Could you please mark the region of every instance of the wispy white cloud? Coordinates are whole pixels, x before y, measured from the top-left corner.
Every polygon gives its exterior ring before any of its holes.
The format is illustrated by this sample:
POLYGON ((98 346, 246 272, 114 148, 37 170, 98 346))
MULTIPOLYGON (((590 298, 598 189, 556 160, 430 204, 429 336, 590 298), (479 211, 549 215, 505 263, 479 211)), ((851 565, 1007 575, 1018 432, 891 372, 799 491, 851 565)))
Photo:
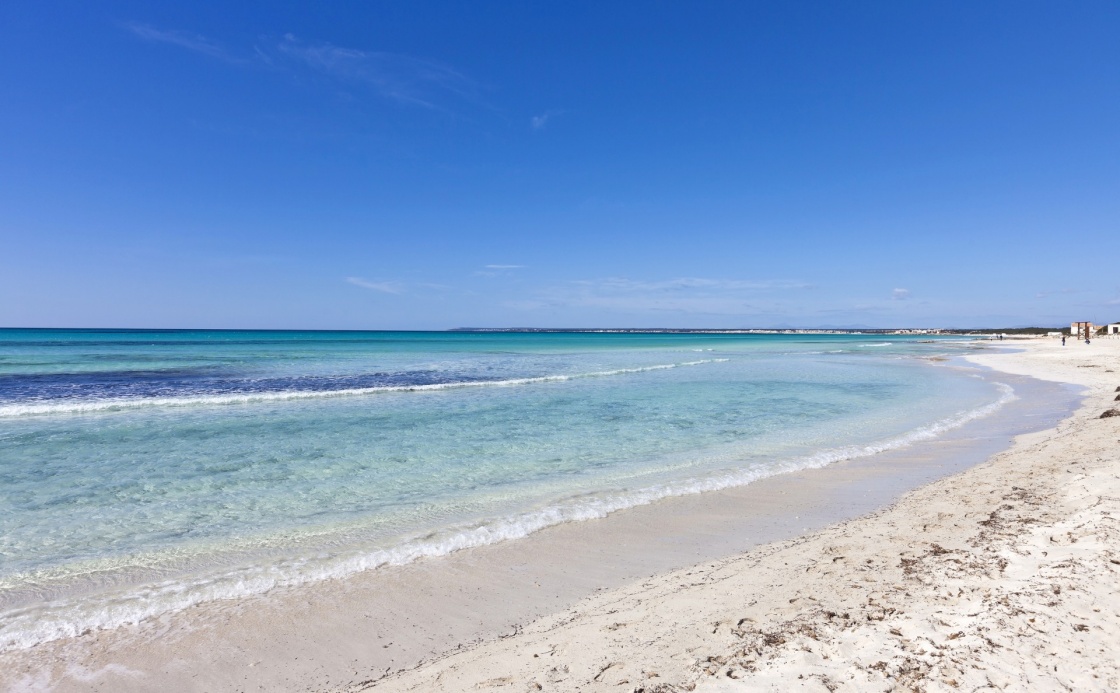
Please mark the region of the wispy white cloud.
POLYGON ((345 281, 353 285, 363 288, 384 293, 395 294, 400 294, 405 292, 405 288, 404 284, 394 281, 372 281, 357 277, 346 277, 345 281))
POLYGON ((549 308, 590 308, 622 313, 637 313, 731 316, 748 316, 775 309, 781 301, 775 299, 774 293, 810 288, 806 282, 787 280, 756 280, 699 278, 691 277, 652 281, 616 277, 602 279, 575 281, 541 290, 537 295, 506 302, 508 307, 526 310, 549 308))
POLYGON ((561 115, 563 111, 550 110, 530 118, 530 126, 532 130, 537 131, 544 130, 555 116, 561 115))
POLYGON ((210 266, 225 267, 232 267, 253 266, 272 265, 289 262, 291 258, 283 255, 261 254, 245 254, 243 255, 225 255, 213 257, 206 261, 210 266))
POLYGON ((441 95, 450 94, 469 100, 479 101, 479 89, 476 83, 460 71, 437 61, 402 54, 346 48, 327 43, 305 42, 287 33, 276 47, 280 52, 307 67, 336 78, 372 87, 382 96, 402 103, 437 109, 436 101, 441 95))
POLYGON ((534 300, 507 301, 506 305, 515 308, 534 310, 542 308, 572 307, 585 309, 592 308, 602 309, 611 312, 634 313, 679 313, 683 315, 728 316, 740 316, 753 315, 761 309, 756 303, 740 299, 721 297, 667 297, 645 296, 597 296, 597 294, 585 294, 577 297, 545 297, 534 300))
POLYGON ((1064 288, 1066 289, 1057 290, 1041 291, 1037 292, 1035 297, 1039 299, 1045 298, 1054 295, 1080 293, 1080 290, 1071 288, 1064 288))
POLYGON ((578 281, 572 283, 579 285, 617 292, 671 292, 694 291, 761 291, 811 288, 809 284, 800 281, 784 280, 733 280, 686 277, 655 281, 634 280, 620 277, 578 281))
POLYGON ((131 22, 124 24, 125 28, 140 38, 149 42, 166 43, 214 58, 233 63, 245 62, 234 56, 219 44, 199 34, 174 30, 161 30, 142 23, 131 22))
POLYGON ((891 299, 897 301, 907 300, 910 298, 911 294, 910 290, 905 288, 896 288, 892 290, 891 299))
POLYGON ((184 31, 160 29, 138 22, 124 23, 126 29, 145 41, 169 44, 230 63, 244 65, 255 64, 283 70, 309 69, 333 79, 370 88, 380 96, 399 103, 435 109, 449 96, 482 104, 481 90, 477 83, 460 71, 434 60, 396 53, 363 50, 338 46, 325 42, 304 41, 289 33, 279 40, 263 41, 245 49, 241 55, 202 35, 184 31))
POLYGON ((492 278, 502 276, 507 276, 514 270, 523 269, 525 265, 507 264, 487 264, 484 269, 473 272, 474 276, 487 277, 492 278))

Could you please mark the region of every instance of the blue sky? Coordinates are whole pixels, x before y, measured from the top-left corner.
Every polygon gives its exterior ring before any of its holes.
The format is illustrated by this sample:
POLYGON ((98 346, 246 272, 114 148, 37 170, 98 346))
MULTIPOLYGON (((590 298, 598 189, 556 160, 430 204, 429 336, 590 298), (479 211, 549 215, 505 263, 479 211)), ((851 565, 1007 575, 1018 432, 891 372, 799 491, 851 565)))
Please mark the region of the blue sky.
POLYGON ((650 326, 683 327, 834 326, 1000 326, 1120 320, 1120 3, 1008 2, 291 3, 5 2, 0 16, 0 326, 55 326, 439 329, 460 326, 650 326))

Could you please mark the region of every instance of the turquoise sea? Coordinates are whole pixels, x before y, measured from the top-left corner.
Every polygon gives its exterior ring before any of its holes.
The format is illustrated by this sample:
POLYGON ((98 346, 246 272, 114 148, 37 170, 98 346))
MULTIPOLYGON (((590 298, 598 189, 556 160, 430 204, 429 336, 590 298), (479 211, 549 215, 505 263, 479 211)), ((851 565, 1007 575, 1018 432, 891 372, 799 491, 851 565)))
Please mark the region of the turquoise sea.
POLYGON ((0 330, 0 651, 182 609, 202 601, 235 598, 519 537, 557 523, 586 520, 664 497, 742 485, 766 476, 915 444, 992 412, 1015 395, 996 378, 943 360, 968 346, 963 340, 868 335, 32 330, 0 330))

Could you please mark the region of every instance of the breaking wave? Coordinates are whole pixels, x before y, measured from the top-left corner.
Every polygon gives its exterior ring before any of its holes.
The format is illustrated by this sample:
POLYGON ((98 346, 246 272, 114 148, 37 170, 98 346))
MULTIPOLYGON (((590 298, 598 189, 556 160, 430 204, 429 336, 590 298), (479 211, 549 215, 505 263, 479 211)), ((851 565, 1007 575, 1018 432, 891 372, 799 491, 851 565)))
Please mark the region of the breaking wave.
POLYGON ((66 400, 49 402, 35 401, 0 405, 0 418, 27 416, 111 412, 141 408, 164 407, 221 406, 255 403, 358 396, 397 392, 419 392, 482 387, 510 387, 632 374, 723 362, 729 359, 719 358, 649 366, 572 374, 562 374, 493 380, 467 380, 446 382, 390 385, 316 390, 292 390, 243 392, 212 395, 142 397, 66 400))

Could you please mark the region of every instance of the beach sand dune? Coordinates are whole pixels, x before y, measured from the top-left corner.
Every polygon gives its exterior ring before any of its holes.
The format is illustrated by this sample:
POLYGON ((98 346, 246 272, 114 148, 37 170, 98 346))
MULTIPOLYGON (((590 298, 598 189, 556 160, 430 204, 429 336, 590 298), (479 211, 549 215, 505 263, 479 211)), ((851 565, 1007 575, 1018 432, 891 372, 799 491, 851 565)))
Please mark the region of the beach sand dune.
POLYGON ((1120 691, 1120 418, 1101 418, 1120 382, 1120 342, 1102 340, 1063 348, 1050 340, 1017 344, 1021 353, 986 353, 971 358, 978 363, 1009 372, 1086 386, 1085 406, 1056 428, 1019 437, 1009 450, 972 469, 913 491, 888 509, 809 535, 664 575, 584 600, 573 608, 534 622, 510 635, 376 681, 355 682, 341 691, 583 690, 672 691, 897 690, 1120 691))

